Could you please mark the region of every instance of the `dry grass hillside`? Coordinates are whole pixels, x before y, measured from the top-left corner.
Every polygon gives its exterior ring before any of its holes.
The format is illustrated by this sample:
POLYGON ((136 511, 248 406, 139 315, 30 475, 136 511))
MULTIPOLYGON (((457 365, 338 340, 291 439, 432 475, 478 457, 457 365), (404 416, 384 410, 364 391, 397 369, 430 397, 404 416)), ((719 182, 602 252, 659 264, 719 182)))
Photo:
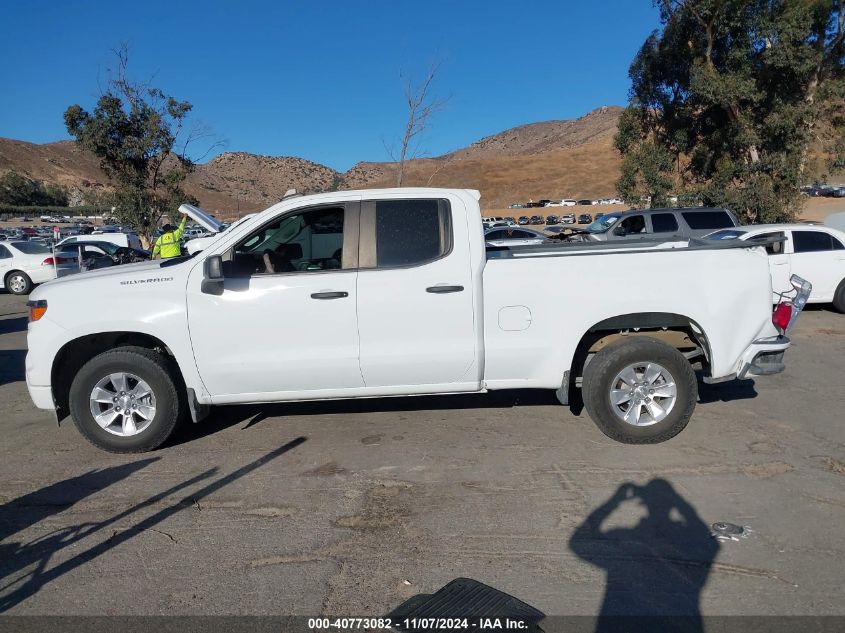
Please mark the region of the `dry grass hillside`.
MULTIPOLYGON (((622 108, 608 105, 576 119, 534 123, 507 130, 440 157, 410 161, 406 168, 405 186, 473 187, 482 191, 482 204, 485 209, 501 208, 512 202, 543 198, 611 196, 621 161, 611 143, 622 108)), ((198 167, 186 182, 186 190, 197 198, 203 206, 225 217, 241 212, 262 209, 279 200, 286 190, 292 188, 308 193, 340 189, 366 188, 395 186, 396 168, 394 163, 361 162, 344 174, 302 158, 261 156, 240 152, 223 153, 198 167)), ((0 139, 0 171, 13 169, 32 178, 69 187, 75 201, 82 202, 88 193, 108 187, 108 182, 95 157, 81 151, 70 140, 40 145, 9 139, 0 139)))

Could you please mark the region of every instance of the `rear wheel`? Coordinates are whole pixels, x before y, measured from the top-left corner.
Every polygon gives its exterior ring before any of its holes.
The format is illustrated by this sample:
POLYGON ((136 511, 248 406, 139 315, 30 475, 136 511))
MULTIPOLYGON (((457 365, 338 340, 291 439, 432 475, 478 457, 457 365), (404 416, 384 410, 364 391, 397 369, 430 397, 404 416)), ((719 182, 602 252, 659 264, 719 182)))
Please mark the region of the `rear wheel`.
POLYGON ((5 286, 12 294, 19 295, 29 294, 34 284, 26 273, 19 271, 11 271, 6 277, 5 282, 5 286))
POLYGON ((697 398, 697 381, 693 370, 686 358, 676 349, 656 339, 636 336, 616 341, 597 353, 583 371, 582 391, 585 407, 591 417, 603 433, 620 442, 634 444, 663 442, 673 437, 685 428, 694 410, 697 398))
POLYGON ((70 389, 70 409, 76 426, 86 439, 99 448, 113 453, 133 453, 149 451, 159 446, 169 438, 182 418, 185 404, 177 385, 171 363, 167 357, 154 351, 137 347, 123 347, 100 354, 86 363, 75 376, 70 389))
POLYGON ((845 278, 840 283, 834 295, 833 305, 836 310, 841 313, 845 313, 845 278))

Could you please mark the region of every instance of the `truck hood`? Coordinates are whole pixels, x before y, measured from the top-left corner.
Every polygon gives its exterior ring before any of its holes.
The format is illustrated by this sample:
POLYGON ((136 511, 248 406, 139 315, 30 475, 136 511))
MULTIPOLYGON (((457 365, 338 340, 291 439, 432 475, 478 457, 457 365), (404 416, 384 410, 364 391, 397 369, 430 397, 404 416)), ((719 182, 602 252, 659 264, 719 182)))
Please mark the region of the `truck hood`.
POLYGON ((175 258, 173 259, 148 261, 109 267, 76 274, 52 280, 37 287, 30 296, 31 299, 40 299, 44 295, 49 294, 51 288, 66 288, 74 284, 84 284, 90 281, 102 281, 111 278, 118 282, 144 280, 154 277, 172 276, 169 271, 181 268, 180 264, 187 264, 191 258, 175 258))
POLYGON ((208 231, 214 233, 219 233, 222 223, 218 220, 210 213, 196 206, 188 204, 182 204, 178 211, 185 214, 208 231))

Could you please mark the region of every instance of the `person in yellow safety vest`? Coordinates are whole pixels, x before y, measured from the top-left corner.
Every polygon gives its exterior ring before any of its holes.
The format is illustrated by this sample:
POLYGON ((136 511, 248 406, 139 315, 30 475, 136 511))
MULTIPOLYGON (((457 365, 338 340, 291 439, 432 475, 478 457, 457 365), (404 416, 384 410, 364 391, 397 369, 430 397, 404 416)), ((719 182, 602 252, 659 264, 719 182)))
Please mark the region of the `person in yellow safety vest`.
POLYGON ((169 223, 164 226, 162 235, 157 239, 152 252, 152 260, 159 256, 163 259, 177 257, 181 256, 181 249, 180 240, 184 232, 188 216, 184 215, 180 224, 175 230, 169 223))

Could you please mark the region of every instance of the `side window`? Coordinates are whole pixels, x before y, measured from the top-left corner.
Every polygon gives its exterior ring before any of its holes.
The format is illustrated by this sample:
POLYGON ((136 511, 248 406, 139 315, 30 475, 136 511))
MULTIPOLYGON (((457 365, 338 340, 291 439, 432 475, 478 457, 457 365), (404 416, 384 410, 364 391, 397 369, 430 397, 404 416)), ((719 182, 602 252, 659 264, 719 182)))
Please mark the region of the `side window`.
POLYGON ((451 215, 448 200, 422 199, 420 200, 381 200, 365 205, 366 210, 362 214, 362 240, 365 224, 373 223, 375 242, 374 247, 375 253, 362 253, 362 267, 374 263, 377 268, 399 267, 420 265, 436 260, 450 252, 452 243, 451 215))
POLYGON ((246 277, 255 275, 308 272, 341 269, 343 259, 344 207, 329 206, 305 210, 280 217, 263 226, 233 248, 231 262, 224 262, 224 273, 230 277, 246 277))
POLYGON ((659 233, 674 232, 678 230, 679 226, 674 214, 670 213, 657 213, 651 215, 652 227, 654 233, 659 233))
POLYGON ((833 249, 831 238, 829 234, 819 231, 803 231, 800 230, 792 232, 793 244, 793 249, 795 253, 829 251, 833 249))
POLYGON ((485 235, 485 239, 489 241, 503 239, 507 233, 503 230, 497 230, 489 232, 485 235))
POLYGON ((832 236, 831 237, 832 244, 833 246, 833 250, 845 250, 845 246, 841 241, 836 238, 832 236))
POLYGON ((90 245, 83 246, 84 254, 92 254, 104 256, 107 254, 103 250, 98 247, 90 245))
POLYGON ((12 257, 12 255, 8 249, 4 246, 0 244, 0 259, 7 259, 12 257))
POLYGON ((644 217, 641 215, 634 215, 623 220, 615 230, 616 235, 626 235, 644 233, 646 232, 644 217))
POLYGON ((683 218, 692 230, 702 230, 728 228, 733 227, 734 223, 728 213, 723 210, 713 210, 711 211, 691 211, 682 213, 683 218))
MULTIPOLYGON (((751 242, 760 241, 764 241, 769 238, 774 238, 776 237, 782 240, 786 237, 783 232, 771 232, 769 233, 760 234, 752 237, 747 240, 751 242)), ((765 249, 768 255, 778 255, 783 253, 783 241, 770 244, 766 245, 765 249)))

